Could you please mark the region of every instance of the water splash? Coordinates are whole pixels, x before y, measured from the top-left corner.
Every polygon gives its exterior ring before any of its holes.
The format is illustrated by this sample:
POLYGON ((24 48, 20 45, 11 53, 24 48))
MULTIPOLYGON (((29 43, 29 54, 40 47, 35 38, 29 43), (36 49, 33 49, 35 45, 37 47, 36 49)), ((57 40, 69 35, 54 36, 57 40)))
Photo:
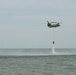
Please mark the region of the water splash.
POLYGON ((60 48, 53 50, 49 48, 50 49, 44 48, 45 49, 40 49, 36 48, 38 49, 0 49, 0 56, 3 55, 9 55, 22 56, 27 56, 25 55, 31 56, 29 55, 34 56, 41 56, 54 55, 76 55, 76 49, 63 49, 65 48, 59 49, 60 48))

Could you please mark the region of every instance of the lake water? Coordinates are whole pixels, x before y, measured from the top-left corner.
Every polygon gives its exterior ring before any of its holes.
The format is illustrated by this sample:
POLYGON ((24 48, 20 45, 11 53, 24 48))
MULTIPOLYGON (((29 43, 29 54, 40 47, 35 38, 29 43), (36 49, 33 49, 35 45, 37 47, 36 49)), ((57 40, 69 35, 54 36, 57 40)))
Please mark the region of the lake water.
MULTIPOLYGON (((1 55, 0 58, 0 75, 76 75, 76 57, 75 53, 74 55, 39 55, 35 56, 37 55, 23 55, 22 57, 22 54, 23 52, 27 54, 28 54, 30 50, 27 51, 26 49, 26 51, 24 50, 22 51, 21 56, 17 54, 17 56, 12 54, 14 54, 14 52, 11 50, 6 49, 6 52, 4 52, 5 50, 2 52, 7 54, 11 53, 12 55, 1 55), (12 53, 10 52, 12 51, 12 53)), ((40 53, 42 54, 42 52, 43 51, 44 54, 45 54, 46 51, 46 54, 50 53, 45 50, 43 50, 41 51, 40 53)), ((37 53, 38 52, 38 54, 39 54, 38 48, 34 53, 37 53)), ((33 52, 32 51, 35 51, 33 50, 31 50, 30 54, 31 53, 33 54, 33 52)), ((22 50, 19 50, 19 54, 20 52, 22 50)), ((59 51, 58 49, 56 52, 59 52, 59 51)), ((60 53, 64 52, 63 51, 61 51, 60 53)), ((68 49, 70 52, 72 51, 68 49)), ((65 52, 69 52, 68 51, 64 51, 65 52)), ((16 53, 15 54, 18 52, 16 50, 16 53)))

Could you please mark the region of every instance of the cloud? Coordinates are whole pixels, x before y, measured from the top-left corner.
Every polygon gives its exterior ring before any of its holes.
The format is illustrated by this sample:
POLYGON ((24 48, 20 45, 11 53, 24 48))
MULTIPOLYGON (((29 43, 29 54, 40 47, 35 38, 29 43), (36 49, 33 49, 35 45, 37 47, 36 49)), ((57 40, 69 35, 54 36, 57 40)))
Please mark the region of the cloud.
POLYGON ((52 10, 50 9, 54 10, 52 9, 56 10, 54 9, 58 10, 56 9, 60 10, 67 9, 65 10, 75 9, 74 6, 76 6, 74 3, 76 2, 72 3, 73 1, 60 0, 56 1, 58 0, 46 0, 48 1, 44 0, 46 1, 42 0, 1 0, 0 3, 0 9, 13 10, 23 10, 34 9, 38 9, 39 11, 40 7, 43 11, 44 9, 48 9, 52 10))

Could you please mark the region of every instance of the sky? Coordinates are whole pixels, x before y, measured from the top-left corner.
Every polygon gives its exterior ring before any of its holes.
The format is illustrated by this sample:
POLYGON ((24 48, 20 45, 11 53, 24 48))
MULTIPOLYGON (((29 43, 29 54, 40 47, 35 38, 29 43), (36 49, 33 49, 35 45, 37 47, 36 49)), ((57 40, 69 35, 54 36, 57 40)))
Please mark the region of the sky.
POLYGON ((0 0, 0 48, 52 48, 53 33, 53 29, 48 28, 47 25, 47 21, 51 22, 53 21, 58 22, 62 22, 61 26, 59 28, 55 28, 55 43, 56 41, 55 47, 58 48, 76 48, 76 0, 0 0))

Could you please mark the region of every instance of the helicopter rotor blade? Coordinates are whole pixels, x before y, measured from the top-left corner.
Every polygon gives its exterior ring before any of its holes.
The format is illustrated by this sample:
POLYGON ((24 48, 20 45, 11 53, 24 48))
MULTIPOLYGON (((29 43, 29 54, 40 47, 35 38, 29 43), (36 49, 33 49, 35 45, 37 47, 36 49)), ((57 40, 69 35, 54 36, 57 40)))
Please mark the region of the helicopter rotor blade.
POLYGON ((53 23, 58 23, 56 22, 50 22, 53 23))
POLYGON ((59 22, 59 24, 62 24, 62 22, 59 22))

